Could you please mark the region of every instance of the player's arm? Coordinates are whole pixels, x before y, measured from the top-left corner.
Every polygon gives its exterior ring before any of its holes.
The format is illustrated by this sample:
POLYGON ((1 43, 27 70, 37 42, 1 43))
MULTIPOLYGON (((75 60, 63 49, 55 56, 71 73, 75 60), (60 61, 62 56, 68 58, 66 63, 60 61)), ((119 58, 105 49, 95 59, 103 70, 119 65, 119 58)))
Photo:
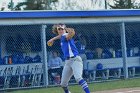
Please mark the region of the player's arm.
POLYGON ((58 35, 54 37, 51 39, 54 41, 61 38, 61 35, 58 35))
POLYGON ((52 38, 47 42, 48 46, 52 46, 54 41, 61 38, 61 35, 58 35, 52 38))
POLYGON ((68 35, 66 35, 66 39, 68 40, 72 38, 75 34, 75 32, 73 28, 66 28, 66 33, 67 31, 68 35))

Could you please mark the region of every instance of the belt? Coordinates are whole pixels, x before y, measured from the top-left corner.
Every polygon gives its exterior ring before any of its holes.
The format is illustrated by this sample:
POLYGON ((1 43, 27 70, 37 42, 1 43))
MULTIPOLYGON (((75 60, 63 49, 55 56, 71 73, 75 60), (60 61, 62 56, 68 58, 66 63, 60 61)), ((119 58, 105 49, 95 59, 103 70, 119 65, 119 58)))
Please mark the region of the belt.
POLYGON ((65 59, 69 60, 71 58, 75 58, 77 56, 71 56, 73 57, 68 57, 65 59))

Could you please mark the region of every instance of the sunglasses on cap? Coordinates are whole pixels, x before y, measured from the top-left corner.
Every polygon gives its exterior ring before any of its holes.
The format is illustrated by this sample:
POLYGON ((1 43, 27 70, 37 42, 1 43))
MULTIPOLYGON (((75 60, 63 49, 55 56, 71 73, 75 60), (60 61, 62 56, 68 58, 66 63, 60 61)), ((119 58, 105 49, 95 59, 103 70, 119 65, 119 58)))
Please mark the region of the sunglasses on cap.
POLYGON ((56 30, 64 30, 64 28, 59 28, 56 30))
POLYGON ((64 30, 65 26, 66 25, 58 25, 57 30, 64 30))

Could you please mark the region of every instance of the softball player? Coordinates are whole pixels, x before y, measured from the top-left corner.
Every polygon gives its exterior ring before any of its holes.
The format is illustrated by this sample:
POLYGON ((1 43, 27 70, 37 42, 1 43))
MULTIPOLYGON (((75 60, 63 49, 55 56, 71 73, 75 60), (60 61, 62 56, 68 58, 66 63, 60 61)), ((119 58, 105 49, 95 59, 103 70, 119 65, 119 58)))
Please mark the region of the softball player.
POLYGON ((72 76, 73 74, 76 80, 82 87, 85 92, 86 93, 90 93, 87 83, 82 77, 83 67, 83 63, 81 57, 77 54, 79 54, 75 45, 73 38, 72 38, 75 34, 75 32, 73 28, 66 28, 66 25, 62 24, 58 24, 53 26, 53 33, 58 35, 55 37, 54 37, 47 42, 48 46, 52 46, 54 41, 58 39, 62 40, 61 41, 61 48, 65 58, 65 65, 62 73, 61 84, 62 87, 65 93, 71 93, 68 89, 68 83, 70 79, 72 76))

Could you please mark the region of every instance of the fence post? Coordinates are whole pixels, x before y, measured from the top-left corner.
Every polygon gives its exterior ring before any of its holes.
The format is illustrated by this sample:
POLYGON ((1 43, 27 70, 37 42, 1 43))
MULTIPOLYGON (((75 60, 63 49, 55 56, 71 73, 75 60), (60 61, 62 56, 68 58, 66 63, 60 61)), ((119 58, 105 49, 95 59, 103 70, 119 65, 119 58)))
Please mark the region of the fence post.
POLYGON ((47 61, 47 56, 46 43, 46 31, 45 30, 47 26, 46 25, 42 25, 41 30, 41 43, 42 47, 43 59, 43 76, 44 82, 44 86, 47 87, 48 83, 48 74, 47 61))
POLYGON ((127 51, 125 50, 127 50, 126 46, 126 42, 125 29, 125 23, 123 21, 120 26, 121 36, 121 41, 122 51, 123 63, 124 77, 126 80, 128 77, 128 73, 127 60, 127 51))

